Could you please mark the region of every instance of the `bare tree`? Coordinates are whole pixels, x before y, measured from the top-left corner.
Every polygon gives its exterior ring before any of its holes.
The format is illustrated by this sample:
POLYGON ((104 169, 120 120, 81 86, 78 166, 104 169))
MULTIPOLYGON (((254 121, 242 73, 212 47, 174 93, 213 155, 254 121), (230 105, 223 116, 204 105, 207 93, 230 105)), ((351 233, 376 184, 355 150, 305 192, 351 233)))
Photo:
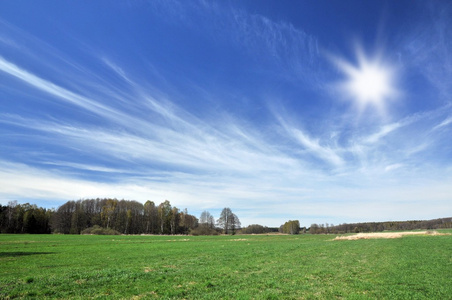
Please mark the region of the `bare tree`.
POLYGON ((215 223, 214 217, 207 211, 206 210, 201 213, 199 224, 200 226, 205 227, 210 229, 214 229, 215 223))
POLYGON ((235 234, 237 229, 239 229, 241 225, 239 218, 234 214, 232 212, 230 208, 224 208, 221 213, 220 217, 217 221, 217 223, 223 230, 225 234, 229 234, 230 233, 235 234))

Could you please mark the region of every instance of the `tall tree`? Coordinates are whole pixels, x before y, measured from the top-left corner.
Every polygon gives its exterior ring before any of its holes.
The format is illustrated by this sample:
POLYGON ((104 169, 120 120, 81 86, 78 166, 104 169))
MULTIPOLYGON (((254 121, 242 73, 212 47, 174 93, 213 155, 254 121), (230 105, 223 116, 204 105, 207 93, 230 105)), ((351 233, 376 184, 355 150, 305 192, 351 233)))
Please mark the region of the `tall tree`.
POLYGON ((210 229, 214 229, 215 223, 214 217, 206 210, 202 212, 200 217, 199 224, 200 226, 205 227, 210 229))
POLYGON ((181 214, 181 220, 180 218, 181 225, 179 225, 183 228, 183 232, 181 233, 186 234, 190 232, 188 231, 195 229, 197 226, 198 228, 198 220, 195 216, 188 214, 188 210, 185 208, 183 212, 181 214))
POLYGON ((107 199, 105 202, 105 203, 102 208, 102 211, 101 215, 105 225, 107 229, 111 227, 110 226, 113 222, 113 218, 117 204, 118 204, 118 200, 114 199, 107 199))
POLYGON ((17 209, 18 211, 18 205, 17 200, 13 200, 15 201, 10 201, 8 202, 7 215, 7 232, 11 233, 15 233, 16 231, 16 220, 14 217, 16 214, 17 209))
POLYGON ((170 202, 166 200, 158 206, 158 215, 160 226, 160 234, 170 234, 171 232, 171 226, 170 228, 171 218, 172 208, 170 202))
POLYGON ((72 225, 72 216, 76 209, 76 202, 74 201, 68 201, 57 209, 52 220, 52 227, 55 232, 60 233, 66 234, 70 233, 72 225))
POLYGON ((237 216, 234 214, 233 213, 230 217, 230 230, 233 235, 237 234, 236 233, 236 230, 240 229, 241 225, 241 223, 237 216))
POLYGON ((230 233, 235 234, 236 230, 240 228, 241 224, 238 217, 234 214, 232 212, 230 208, 224 208, 221 213, 220 217, 217 221, 217 224, 222 228, 225 234, 229 234, 230 233))
POLYGON ((157 233, 158 223, 158 210, 153 201, 148 200, 144 205, 144 207, 145 233, 150 234, 150 233, 155 234, 157 233))
POLYGON ((173 207, 171 211, 170 222, 170 230, 171 234, 177 234, 179 233, 180 215, 179 209, 177 207, 173 207))

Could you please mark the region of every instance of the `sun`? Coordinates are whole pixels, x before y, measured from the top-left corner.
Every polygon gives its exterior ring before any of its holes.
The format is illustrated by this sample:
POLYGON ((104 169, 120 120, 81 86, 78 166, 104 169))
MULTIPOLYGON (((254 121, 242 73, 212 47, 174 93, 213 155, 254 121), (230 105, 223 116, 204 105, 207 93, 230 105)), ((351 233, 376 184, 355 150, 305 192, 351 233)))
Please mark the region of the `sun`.
POLYGON ((387 70, 378 65, 365 63, 357 69, 350 70, 349 74, 349 79, 345 85, 350 94, 354 96, 361 104, 380 104, 386 98, 392 94, 392 89, 390 81, 390 77, 387 70))
POLYGON ((381 55, 370 58, 364 54, 360 48, 356 48, 357 64, 353 64, 338 58, 334 58, 334 61, 346 78, 338 84, 339 90, 344 98, 352 100, 361 111, 368 108, 376 108, 381 114, 385 114, 388 101, 393 99, 399 94, 395 86, 396 79, 395 69, 383 60, 381 55))

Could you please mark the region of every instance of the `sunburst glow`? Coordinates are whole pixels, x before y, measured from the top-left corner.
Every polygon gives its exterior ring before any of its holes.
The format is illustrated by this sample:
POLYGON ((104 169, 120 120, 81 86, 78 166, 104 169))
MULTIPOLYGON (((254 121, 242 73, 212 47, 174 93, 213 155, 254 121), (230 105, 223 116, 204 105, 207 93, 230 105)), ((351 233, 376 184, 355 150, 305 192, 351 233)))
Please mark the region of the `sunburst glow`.
POLYGON ((376 108, 382 113, 384 113, 387 101, 394 98, 398 93, 395 87, 395 72, 393 68, 384 63, 380 55, 373 58, 368 58, 357 48, 357 65, 354 65, 341 59, 334 59, 341 70, 347 77, 339 86, 345 97, 354 101, 361 111, 369 106, 376 108))

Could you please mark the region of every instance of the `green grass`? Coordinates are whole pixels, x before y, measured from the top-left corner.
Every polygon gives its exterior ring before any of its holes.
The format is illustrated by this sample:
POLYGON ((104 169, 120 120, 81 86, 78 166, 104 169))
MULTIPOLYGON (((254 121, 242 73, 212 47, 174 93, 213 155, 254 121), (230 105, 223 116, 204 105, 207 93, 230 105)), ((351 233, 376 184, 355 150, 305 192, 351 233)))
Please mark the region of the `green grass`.
POLYGON ((330 241, 336 236, 316 235, 280 236, 253 235, 204 237, 180 236, 88 236, 64 235, 0 235, 0 298, 136 298, 241 299, 330 299, 338 298, 361 299, 452 299, 452 236, 408 236, 398 239, 389 239, 346 241, 330 241))

